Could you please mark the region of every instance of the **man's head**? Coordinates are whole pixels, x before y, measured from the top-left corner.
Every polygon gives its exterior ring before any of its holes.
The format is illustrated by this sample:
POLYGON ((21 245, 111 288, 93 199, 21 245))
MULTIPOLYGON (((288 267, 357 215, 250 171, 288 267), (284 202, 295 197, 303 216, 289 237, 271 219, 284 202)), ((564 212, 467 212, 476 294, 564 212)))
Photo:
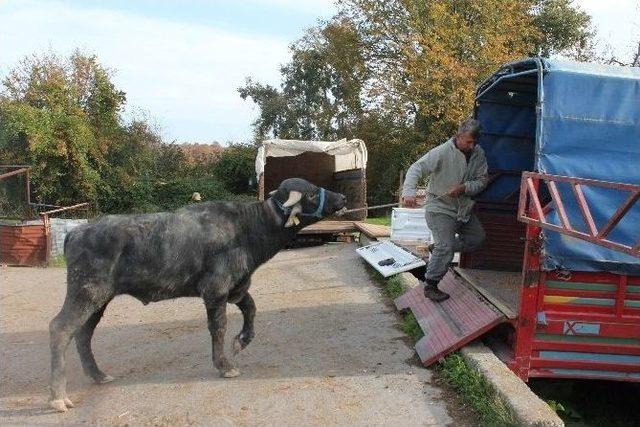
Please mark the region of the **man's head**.
POLYGON ((468 153, 474 149, 480 134, 480 125, 478 121, 474 119, 468 119, 463 122, 459 125, 458 131, 455 138, 456 140, 456 146, 462 151, 468 153))

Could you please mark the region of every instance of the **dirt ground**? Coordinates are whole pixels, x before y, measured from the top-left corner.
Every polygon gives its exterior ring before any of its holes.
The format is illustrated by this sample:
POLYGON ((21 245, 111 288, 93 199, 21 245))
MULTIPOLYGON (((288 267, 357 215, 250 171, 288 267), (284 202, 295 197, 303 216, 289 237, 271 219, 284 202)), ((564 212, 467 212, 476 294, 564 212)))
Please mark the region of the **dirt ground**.
MULTIPOLYGON (((418 366, 402 332, 397 329, 395 311, 385 304, 381 289, 370 279, 352 244, 329 244, 317 247, 283 251, 256 272, 251 290, 258 308, 255 339, 236 359, 242 375, 233 379, 221 379, 212 367, 204 306, 199 299, 187 298, 144 305, 129 296, 118 297, 110 304, 94 338, 94 352, 101 368, 117 380, 105 385, 96 385, 82 373, 74 344, 67 351, 68 392, 77 407, 62 415, 47 409, 49 364, 48 323, 60 308, 65 294, 65 269, 0 268, 0 353, 1 357, 0 424, 206 425, 461 425, 449 412, 442 390, 432 382, 431 372, 418 366)), ((242 316, 235 306, 229 306, 228 345, 241 327, 242 316)))

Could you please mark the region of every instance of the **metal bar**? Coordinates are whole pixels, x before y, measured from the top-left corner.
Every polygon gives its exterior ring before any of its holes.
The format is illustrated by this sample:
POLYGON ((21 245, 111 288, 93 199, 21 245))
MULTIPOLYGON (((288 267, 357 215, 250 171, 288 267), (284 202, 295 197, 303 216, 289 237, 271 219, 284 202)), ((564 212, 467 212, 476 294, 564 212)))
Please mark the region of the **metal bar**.
POLYGON ((509 138, 514 139, 519 139, 529 141, 533 141, 534 137, 533 136, 523 135, 517 135, 504 133, 496 132, 481 132, 481 135, 500 136, 509 138))
POLYGON ((523 178, 528 177, 540 179, 549 179, 558 182, 579 183, 579 184, 596 186, 600 187, 631 191, 640 191, 638 185, 616 182, 605 181, 585 178, 571 177, 525 171, 523 173, 523 178))
POLYGON ((30 196, 30 168, 27 168, 26 175, 26 189, 27 203, 29 204, 31 203, 30 196))
MULTIPOLYGON (((397 206, 400 204, 398 203, 392 203, 390 204, 378 205, 369 207, 350 209, 342 212, 342 214, 350 213, 365 210, 370 210, 383 208, 397 206)), ((447 193, 438 196, 430 200, 431 201, 439 200, 441 198, 448 195, 447 193)))
POLYGON ((540 219, 541 223, 545 223, 546 219, 544 214, 543 209, 540 203, 535 186, 531 177, 527 177, 526 180, 530 198, 530 202, 533 206, 540 219))
POLYGON ((611 362, 607 362, 591 360, 584 360, 550 359, 531 357, 531 368, 542 367, 561 369, 602 370, 608 370, 624 372, 640 372, 640 365, 632 363, 611 362))
POLYGON ((610 249, 617 250, 627 253, 633 256, 640 257, 640 251, 629 246, 604 239, 598 239, 588 234, 573 230, 567 230, 566 228, 527 217, 521 217, 520 220, 526 223, 538 226, 543 228, 562 233, 606 247, 610 249))
POLYGON ((567 177, 529 172, 524 172, 521 185, 521 189, 526 184, 530 204, 536 209, 532 212, 525 207, 522 201, 524 197, 521 193, 521 202, 519 206, 518 219, 523 222, 561 233, 629 254, 640 258, 640 243, 633 246, 607 240, 607 236, 640 197, 640 186, 629 184, 608 182, 590 179, 567 177), (617 210, 603 229, 598 232, 596 226, 581 188, 581 184, 633 192, 629 197, 617 210), (585 233, 572 228, 569 222, 555 182, 568 182, 572 187, 586 223, 589 229, 589 233, 585 233), (535 184, 541 179, 546 182, 553 200, 556 204, 562 224, 562 226, 555 225, 547 221, 544 215, 544 209, 537 210, 540 204, 535 184), (538 214, 539 218, 535 219, 533 213, 538 214))
POLYGON ((0 168, 31 168, 31 166, 27 165, 0 165, 0 168))
POLYGON ((519 188, 516 188, 516 189, 503 198, 501 199, 505 201, 506 201, 510 200, 520 192, 519 188))
POLYGON ((604 239, 612 230, 619 222, 622 218, 631 208, 640 197, 640 190, 636 190, 634 194, 633 192, 623 205, 621 205, 611 218, 604 228, 600 231, 596 237, 600 239, 604 239))
POLYGON ((531 69, 533 70, 529 70, 512 74, 508 75, 504 75, 500 77, 488 87, 486 89, 476 96, 476 99, 482 98, 481 97, 495 86, 505 79, 514 78, 523 75, 527 75, 531 74, 538 73, 538 69, 531 69))
POLYGON ((587 225, 592 236, 595 237, 598 232, 593 218, 591 214, 585 197, 580 184, 578 183, 572 183, 571 185, 584 219, 586 224, 587 225))
POLYGON ((490 99, 485 99, 477 101, 480 104, 486 104, 484 103, 491 104, 501 105, 512 106, 516 106, 524 108, 529 108, 533 110, 535 109, 535 103, 533 102, 529 104, 530 103, 513 102, 509 102, 500 100, 490 99))
POLYGON ((398 203, 390 203, 392 204, 387 204, 374 206, 361 208, 350 209, 342 212, 344 214, 349 213, 366 210, 370 210, 383 208, 397 206, 400 204, 398 203))
POLYGON ((46 216, 54 213, 58 213, 64 211, 82 208, 83 207, 88 208, 89 203, 85 202, 86 203, 82 203, 70 206, 60 208, 40 213, 41 216, 46 216))
MULTIPOLYGON (((533 345, 533 350, 548 350, 571 351, 582 352, 605 353, 613 353, 629 355, 640 355, 640 347, 630 346, 618 344, 587 343, 576 343, 564 341, 560 341, 534 340, 533 345)), ((562 338, 562 336, 558 336, 558 338, 562 338)))
POLYGON ((21 174, 26 172, 30 169, 28 168, 22 168, 9 172, 5 173, 0 175, 0 180, 3 179, 7 178, 11 176, 21 174))
POLYGON ((528 194, 527 187, 527 181, 522 177, 520 187, 520 192, 518 204, 518 208, 517 219, 521 220, 525 217, 526 213, 527 201, 528 194))
POLYGON ((566 212, 556 185, 554 181, 544 180, 548 187, 553 200, 556 206, 562 223, 564 227, 569 230, 573 230, 569 220, 566 212))
POLYGON ((49 216, 45 213, 42 218, 45 230, 45 266, 48 266, 50 262, 52 242, 50 225, 49 216))

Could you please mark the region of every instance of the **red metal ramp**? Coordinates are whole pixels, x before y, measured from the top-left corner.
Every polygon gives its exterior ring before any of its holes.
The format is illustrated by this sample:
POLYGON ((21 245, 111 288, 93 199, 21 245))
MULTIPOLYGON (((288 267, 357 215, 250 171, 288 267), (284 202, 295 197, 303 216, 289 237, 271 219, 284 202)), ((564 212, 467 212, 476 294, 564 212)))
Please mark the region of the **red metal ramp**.
POLYGON ((425 335, 416 343, 415 348, 424 365, 428 366, 487 332, 500 323, 507 321, 507 317, 451 271, 449 271, 440 283, 439 288, 450 294, 450 298, 442 303, 435 303, 424 297, 423 290, 420 286, 413 288, 395 300, 396 307, 400 310, 411 309, 425 335))

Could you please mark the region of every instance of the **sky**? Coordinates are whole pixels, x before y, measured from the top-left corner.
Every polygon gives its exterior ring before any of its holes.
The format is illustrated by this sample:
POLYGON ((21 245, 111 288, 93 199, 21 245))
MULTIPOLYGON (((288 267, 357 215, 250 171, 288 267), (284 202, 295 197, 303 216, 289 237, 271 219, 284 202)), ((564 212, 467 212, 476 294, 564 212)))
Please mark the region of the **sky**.
MULTIPOLYGON (((101 63, 112 70, 115 86, 127 94, 127 117, 143 115, 159 126, 163 139, 167 141, 208 143, 214 141, 222 143, 250 141, 252 135, 251 124, 259 113, 253 102, 240 99, 237 91, 249 76, 258 81, 276 86, 280 84, 279 67, 290 59, 288 46, 321 20, 330 18, 337 10, 332 0, 111 0, 107 1, 87 0, 0 0, 0 79, 26 55, 51 51, 65 57, 78 47, 85 53, 96 54, 101 63)), ((599 34, 599 49, 608 49, 620 58, 631 58, 634 41, 640 40, 640 0, 574 0, 577 4, 590 14, 599 34)))

